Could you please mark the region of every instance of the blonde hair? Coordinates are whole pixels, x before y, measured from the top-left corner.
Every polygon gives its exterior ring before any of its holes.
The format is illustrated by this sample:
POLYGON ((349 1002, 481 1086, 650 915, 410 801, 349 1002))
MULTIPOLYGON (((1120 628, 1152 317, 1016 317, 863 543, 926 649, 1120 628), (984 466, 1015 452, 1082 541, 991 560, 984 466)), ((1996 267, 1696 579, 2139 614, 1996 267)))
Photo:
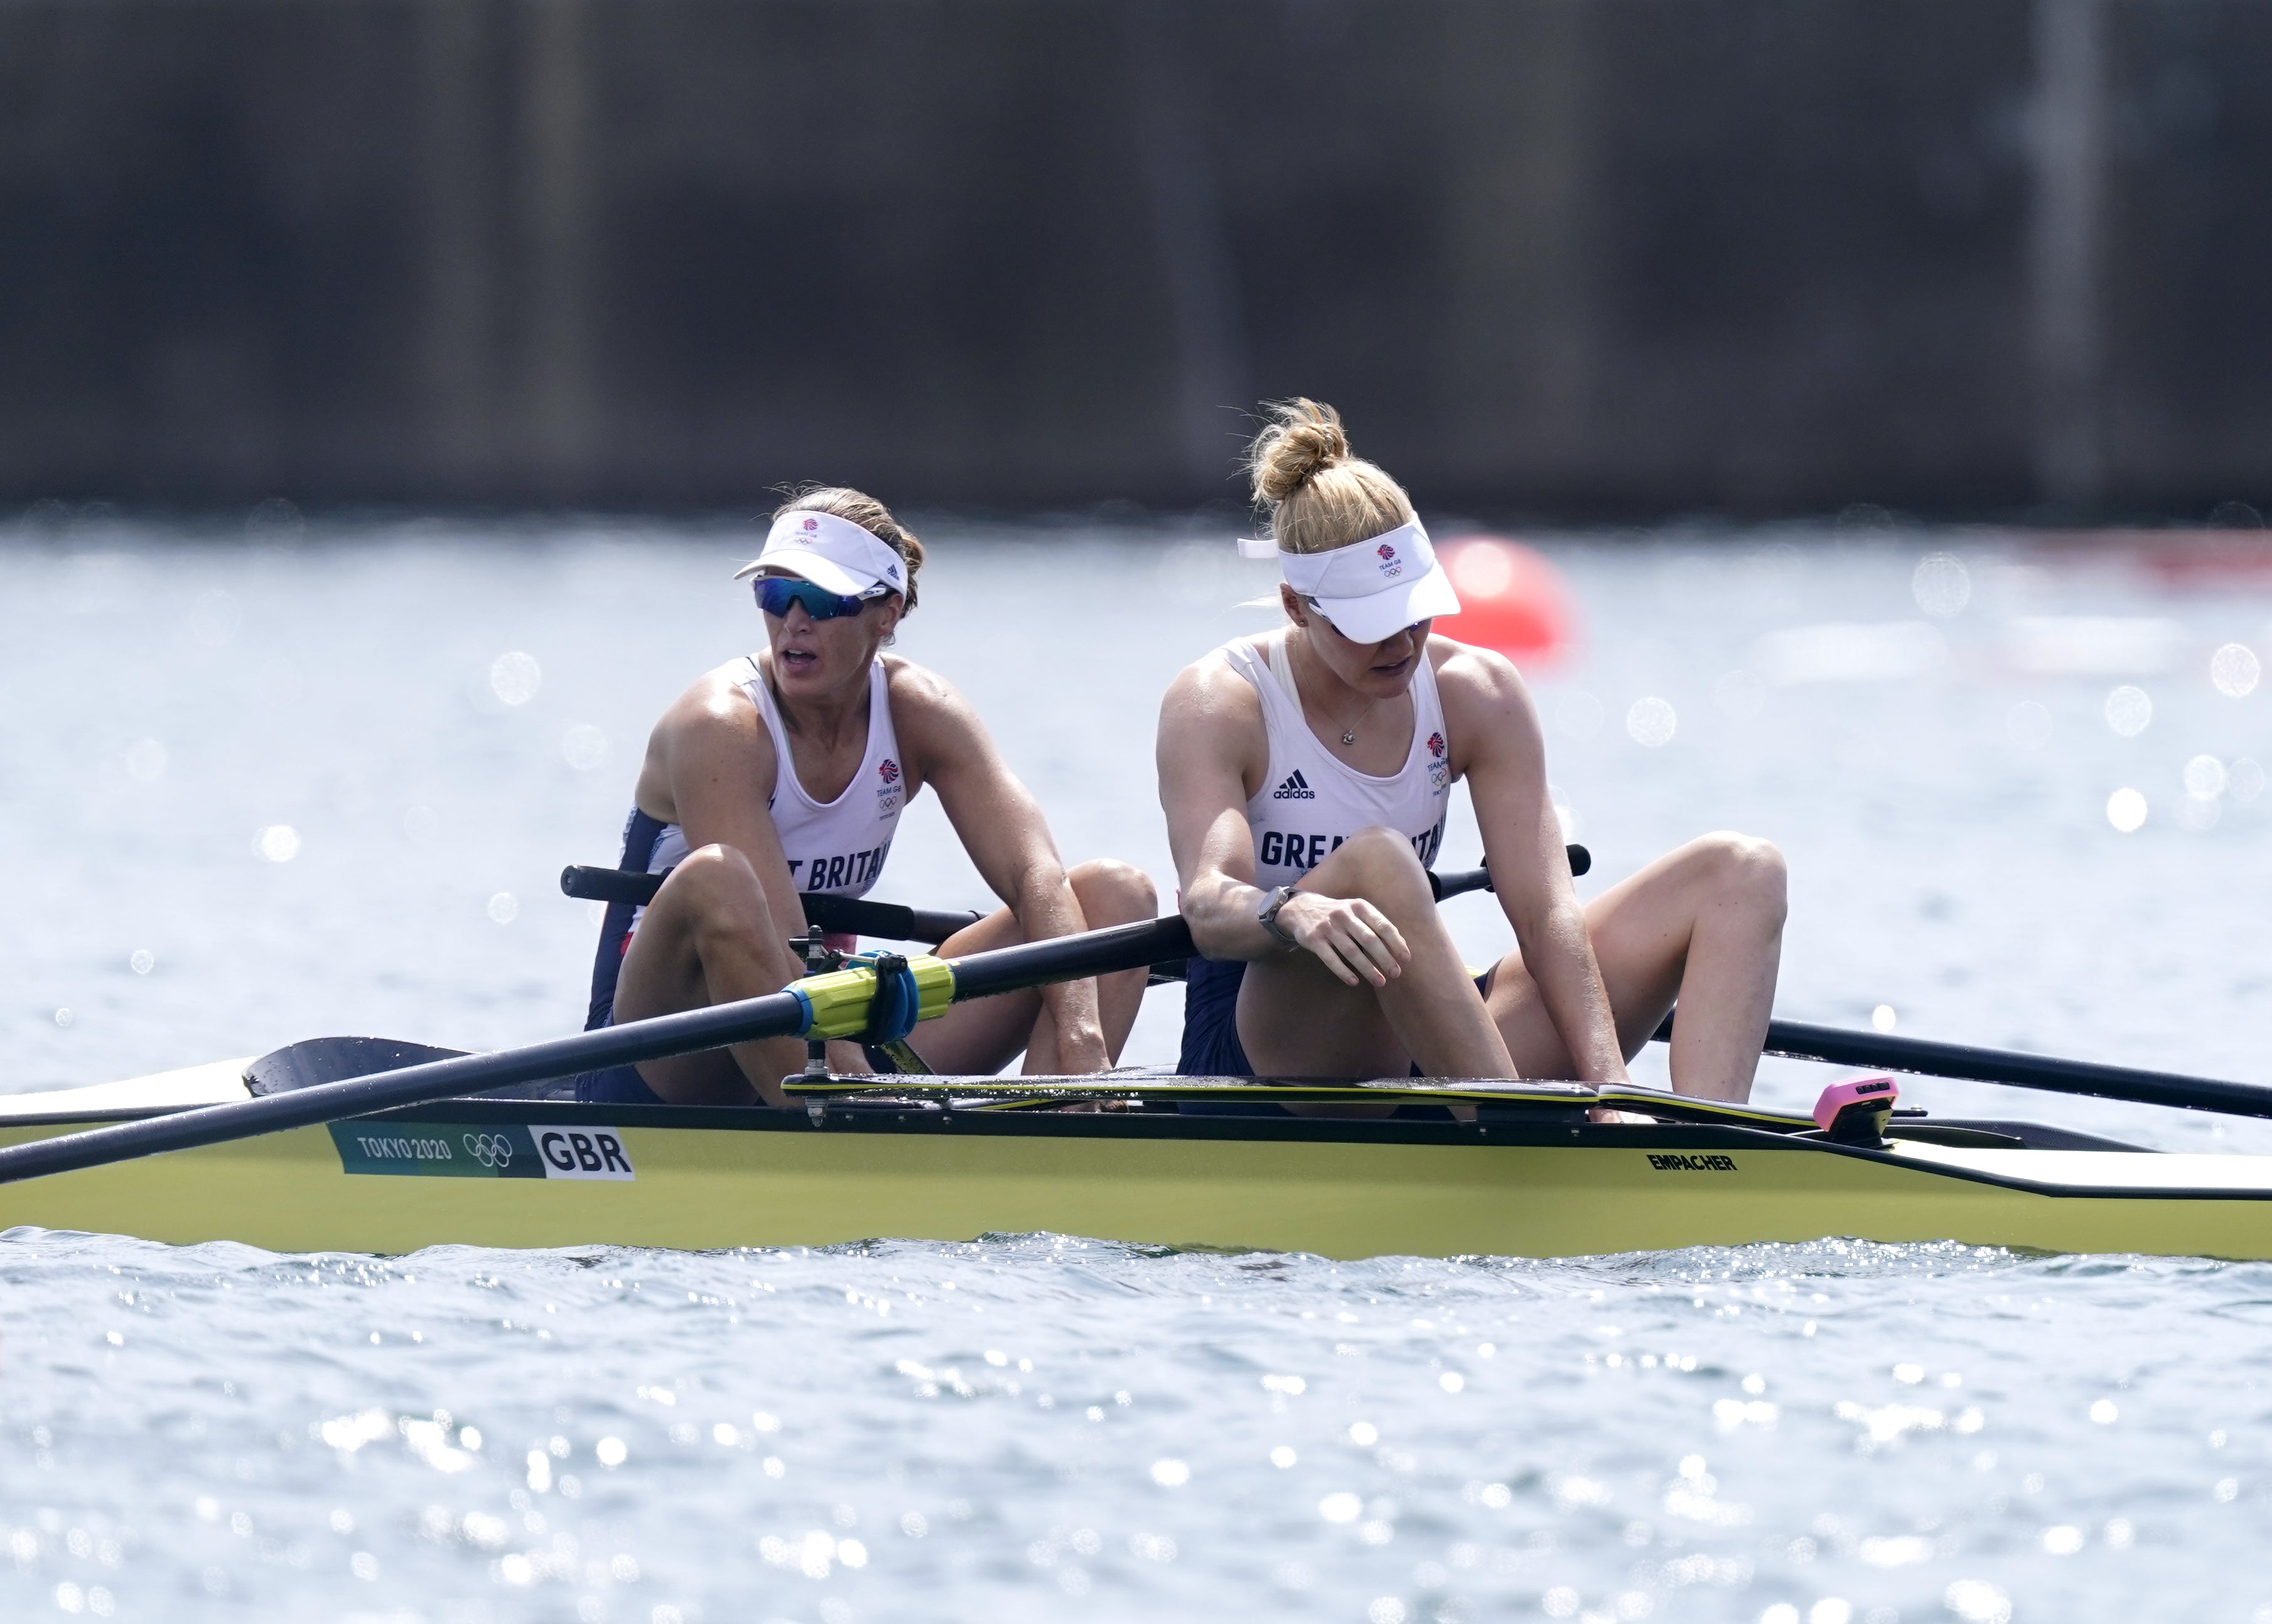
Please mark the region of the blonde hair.
POLYGON ((1416 512, 1403 489, 1376 464, 1353 457, 1339 414, 1332 406, 1299 397, 1266 407, 1268 421, 1252 443, 1245 456, 1255 502, 1268 513, 1270 532, 1282 550, 1297 553, 1322 553, 1367 540, 1413 521, 1416 512))
POLYGON ((775 520, 786 513, 805 511, 825 513, 854 523, 877 535, 901 557, 906 574, 902 612, 912 612, 917 604, 917 575, 925 558, 923 546, 915 535, 901 527, 880 501, 850 488, 811 485, 793 490, 771 517, 775 520))

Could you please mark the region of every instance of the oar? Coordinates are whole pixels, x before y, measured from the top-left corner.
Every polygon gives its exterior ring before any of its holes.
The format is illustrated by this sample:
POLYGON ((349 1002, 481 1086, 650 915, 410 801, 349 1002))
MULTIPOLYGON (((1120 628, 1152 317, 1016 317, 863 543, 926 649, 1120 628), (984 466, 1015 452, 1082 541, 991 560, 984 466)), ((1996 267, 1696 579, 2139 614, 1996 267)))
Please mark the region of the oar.
MULTIPOLYGON (((491 1054, 465 1056, 0 1149, 0 1184, 71 1171, 624 1065, 774 1037, 849 1037, 864 1030, 877 977, 872 969, 849 969, 807 978, 776 994, 608 1028, 491 1054)), ((921 1002, 926 1016, 952 1002, 1186 958, 1194 952, 1187 924, 1179 915, 940 961, 913 961, 920 982, 929 981, 921 1002)), ((1437 878, 1439 898, 1489 887, 1488 871, 1478 870, 1437 878)))
MULTIPOLYGON (((2272 1087, 2162 1072, 1780 1020, 1770 1021, 1763 1050, 1776 1056, 1939 1077, 2002 1084, 2045 1091, 2245 1116, 2272 1117, 2272 1087)), ((1670 1016, 1653 1037, 1670 1042, 1674 1023, 1670 1016)))
MULTIPOLYGON (((514 1050, 462 1057, 0 1149, 0 1183, 80 1169, 645 1060, 705 1051, 759 1038, 790 1036, 849 1038, 864 1031, 876 979, 873 969, 848 969, 806 979, 778 993, 546 1041, 514 1050)), ((1133 969, 1192 952, 1188 926, 1179 915, 946 960, 913 959, 926 1016, 947 1004, 1059 981, 1133 969)))

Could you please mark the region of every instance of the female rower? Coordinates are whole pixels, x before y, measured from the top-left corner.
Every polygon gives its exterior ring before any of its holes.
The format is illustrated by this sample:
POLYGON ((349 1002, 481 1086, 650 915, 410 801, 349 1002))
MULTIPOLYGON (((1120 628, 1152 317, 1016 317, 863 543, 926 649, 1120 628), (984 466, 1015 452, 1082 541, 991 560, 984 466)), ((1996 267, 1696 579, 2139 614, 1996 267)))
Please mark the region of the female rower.
POLYGON ((1626 1085, 1626 1064, 1678 1001, 1670 1071, 1679 1092, 1730 1101, 1747 1098, 1772 1004, 1785 908, 1783 861, 1768 842, 1726 833, 1706 835, 1658 859, 1581 909, 1547 787, 1539 722, 1521 677, 1503 656, 1431 634, 1431 620, 1460 607, 1403 489, 1375 465, 1353 457, 1335 411, 1304 399, 1277 408, 1249 452, 1254 496, 1269 515, 1287 625, 1275 636, 1233 641, 1181 672, 1165 697, 1158 737, 1158 773, 1185 915, 1200 954, 1190 963, 1181 1071, 1187 1074, 1532 1077, 1626 1085), (1438 855, 1452 782, 1468 779, 1487 861, 1518 948, 1471 980, 1433 902, 1425 871, 1438 855))
MULTIPOLYGON (((930 784, 980 874, 1007 905, 942 943, 941 954, 959 954, 1154 917, 1154 887, 1138 869, 1106 860, 1064 869, 1037 804, 1005 766, 968 702, 938 675, 880 650, 916 602, 923 548, 877 500, 849 489, 806 490, 776 512, 761 556, 736 577, 753 577, 767 646, 706 673, 672 705, 652 731, 626 828, 621 867, 669 875, 645 909, 609 909, 595 961, 588 1029, 777 992, 804 971, 788 939, 806 930, 800 894, 861 896, 877 881, 904 806, 930 784)), ((991 1074, 1024 1049, 1028 1073, 1094 1073, 1112 1064, 1132 1024, 1147 976, 1140 970, 969 1002, 921 1027, 913 1040, 931 1071, 991 1074)), ((803 1042, 782 1037, 590 1074, 579 1079, 579 1097, 642 1103, 784 1104, 778 1080, 803 1067, 803 1042)), ((835 1069, 863 1070, 857 1045, 831 1044, 835 1069)))

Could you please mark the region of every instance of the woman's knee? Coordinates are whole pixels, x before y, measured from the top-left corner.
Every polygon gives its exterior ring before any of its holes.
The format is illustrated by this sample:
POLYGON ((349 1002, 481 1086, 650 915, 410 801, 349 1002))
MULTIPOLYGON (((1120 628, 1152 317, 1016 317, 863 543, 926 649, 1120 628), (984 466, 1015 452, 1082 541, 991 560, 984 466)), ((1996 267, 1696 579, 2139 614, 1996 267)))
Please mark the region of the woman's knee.
POLYGON ((1731 831, 1719 831, 1693 843, 1715 893, 1768 913, 1780 924, 1787 910, 1787 865, 1782 854, 1772 842, 1731 831))
POLYGON ((1330 889, 1338 895, 1358 896, 1391 913, 1403 908, 1433 908, 1435 897, 1425 870, 1408 837, 1390 828, 1373 826, 1350 835, 1328 857, 1330 889))
POLYGON ((674 869, 656 902, 663 906, 667 894, 671 905, 685 909, 697 933, 767 928, 771 912, 752 865, 740 851, 724 845, 712 844, 693 850, 674 869))
POLYGON ((1150 918, 1157 913, 1157 890, 1148 874, 1132 864, 1110 858, 1086 861, 1069 872, 1067 878, 1085 916, 1094 922, 1109 915, 1117 920, 1150 918))

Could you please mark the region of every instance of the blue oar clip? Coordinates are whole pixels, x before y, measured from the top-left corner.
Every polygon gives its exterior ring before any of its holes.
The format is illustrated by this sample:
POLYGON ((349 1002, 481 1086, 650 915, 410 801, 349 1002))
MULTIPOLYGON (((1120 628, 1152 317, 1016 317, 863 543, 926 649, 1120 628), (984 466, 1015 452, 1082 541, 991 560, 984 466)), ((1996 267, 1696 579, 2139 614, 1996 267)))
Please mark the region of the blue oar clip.
POLYGON ((903 1040, 916 1026, 920 1011, 920 990, 916 977, 905 956, 896 954, 863 954, 847 962, 847 968, 872 968, 877 985, 870 1005, 870 1022, 863 1036, 863 1044, 878 1046, 903 1040))

